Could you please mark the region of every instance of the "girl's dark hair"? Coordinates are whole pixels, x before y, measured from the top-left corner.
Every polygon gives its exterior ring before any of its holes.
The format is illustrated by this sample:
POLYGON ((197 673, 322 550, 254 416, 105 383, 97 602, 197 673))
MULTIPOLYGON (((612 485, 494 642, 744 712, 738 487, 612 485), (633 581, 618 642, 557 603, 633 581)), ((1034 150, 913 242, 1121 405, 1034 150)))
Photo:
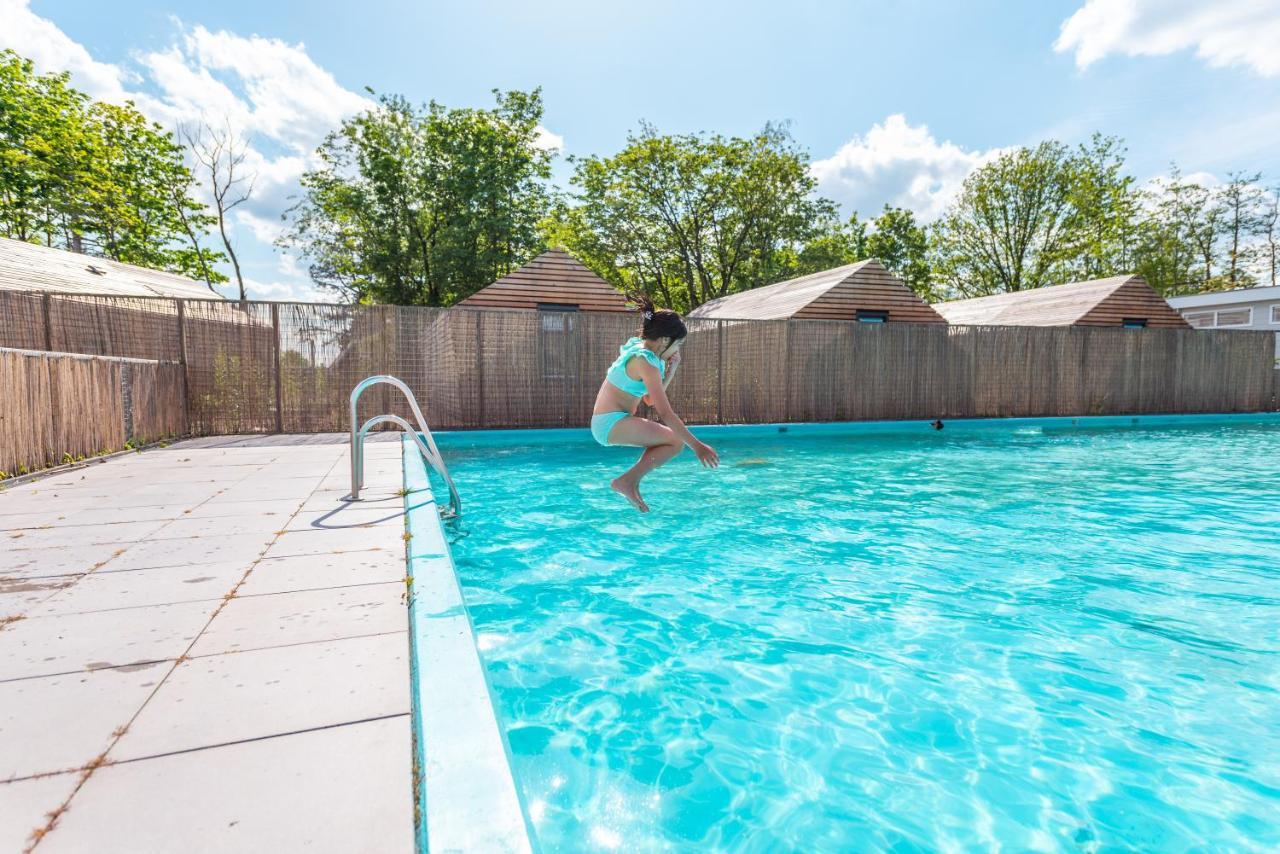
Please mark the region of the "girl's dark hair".
POLYGON ((657 340, 663 338, 675 340, 682 339, 687 336, 688 330, 681 316, 675 311, 657 308, 650 297, 644 294, 632 294, 628 299, 642 314, 641 337, 647 340, 657 340))

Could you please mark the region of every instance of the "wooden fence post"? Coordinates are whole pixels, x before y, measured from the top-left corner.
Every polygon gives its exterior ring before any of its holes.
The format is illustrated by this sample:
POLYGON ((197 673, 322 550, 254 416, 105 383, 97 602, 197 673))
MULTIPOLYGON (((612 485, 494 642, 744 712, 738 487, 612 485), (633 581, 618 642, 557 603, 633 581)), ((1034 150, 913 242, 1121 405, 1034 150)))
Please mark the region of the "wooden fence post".
POLYGON ((476 327, 475 347, 476 353, 477 386, 478 396, 478 412, 477 423, 470 426, 478 428, 485 428, 485 377, 483 357, 483 310, 474 311, 476 327))
POLYGON ((46 292, 43 296, 44 334, 45 350, 49 352, 53 352, 52 335, 52 326, 51 309, 52 299, 49 293, 46 292))
POLYGON ((282 378, 279 307, 277 303, 271 303, 271 314, 273 333, 273 365, 275 392, 275 433, 283 433, 282 378))
POLYGON ((188 368, 185 329, 185 321, 186 301, 182 299, 176 299, 178 361, 182 372, 182 379, 185 432, 190 432, 191 418, 190 381, 188 375, 188 368))
POLYGON ((784 385, 785 402, 784 421, 790 423, 792 419, 791 395, 790 390, 793 384, 792 371, 792 327, 795 320, 785 320, 785 352, 786 350, 784 385))
POLYGON ((725 320, 717 320, 717 329, 718 368, 717 373, 718 382, 717 395, 717 423, 724 424, 723 404, 724 392, 724 334, 725 320))

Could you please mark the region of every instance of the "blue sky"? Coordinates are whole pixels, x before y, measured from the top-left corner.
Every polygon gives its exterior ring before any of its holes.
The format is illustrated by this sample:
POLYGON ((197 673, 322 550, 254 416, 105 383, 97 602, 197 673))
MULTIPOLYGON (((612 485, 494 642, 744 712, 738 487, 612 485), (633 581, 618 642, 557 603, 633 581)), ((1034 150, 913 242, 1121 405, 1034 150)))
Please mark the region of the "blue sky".
MULTIPOLYGON (((235 222, 235 236, 256 296, 280 299, 317 297, 297 263, 270 247, 279 216, 322 133, 366 105, 364 87, 452 105, 487 105, 491 88, 544 88, 546 140, 565 154, 611 154, 642 118, 670 132, 751 133, 770 120, 785 120, 812 156, 822 192, 851 210, 873 215, 885 202, 913 207, 926 218, 939 214, 968 171, 1001 148, 1057 138, 1074 144, 1098 130, 1127 140, 1131 172, 1143 180, 1166 170, 1170 161, 1211 180, 1233 170, 1261 171, 1280 179, 1280 3, 1275 0, 1037 0, 1033 2, 670 2, 622 2, 479 0, 463 3, 242 2, 186 4, 148 0, 0 0, 0 43, 34 58, 41 70, 70 70, 78 86, 103 99, 131 98, 164 125, 201 115, 229 115, 252 139, 260 191, 235 222)), ((557 178, 569 175, 561 157, 557 178)))

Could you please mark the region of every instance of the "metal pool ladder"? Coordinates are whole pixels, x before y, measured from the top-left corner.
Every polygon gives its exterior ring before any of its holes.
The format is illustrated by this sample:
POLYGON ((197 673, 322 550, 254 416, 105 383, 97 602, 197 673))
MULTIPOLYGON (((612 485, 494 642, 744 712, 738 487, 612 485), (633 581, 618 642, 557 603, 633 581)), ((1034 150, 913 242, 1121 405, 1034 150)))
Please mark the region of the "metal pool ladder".
POLYGON ((364 482, 363 450, 365 438, 370 429, 378 424, 389 423, 397 425, 413 438, 424 460, 442 477, 448 488, 450 496, 448 508, 440 508, 441 516, 447 518, 461 518, 461 504, 459 495, 414 395, 407 385, 397 378, 387 375, 374 375, 360 382, 353 390, 350 397, 351 489, 350 500, 357 501, 364 482), (368 388, 383 383, 399 388, 406 398, 417 423, 417 429, 403 418, 393 414, 383 414, 372 417, 357 430, 357 408, 360 397, 368 388))

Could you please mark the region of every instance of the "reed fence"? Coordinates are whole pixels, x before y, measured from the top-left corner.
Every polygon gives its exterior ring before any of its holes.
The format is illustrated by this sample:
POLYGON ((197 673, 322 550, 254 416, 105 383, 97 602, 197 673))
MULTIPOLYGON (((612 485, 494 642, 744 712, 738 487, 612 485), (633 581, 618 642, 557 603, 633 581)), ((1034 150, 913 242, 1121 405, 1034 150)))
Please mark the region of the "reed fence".
MULTIPOLYGON (((0 346, 176 362, 184 378, 186 428, 193 434, 337 431, 347 427, 347 395, 358 381, 376 372, 394 374, 414 389, 434 429, 581 426, 588 423, 596 390, 620 343, 633 333, 634 315, 192 300, 0 292, 0 346)), ((839 321, 692 321, 682 367, 670 391, 676 408, 691 424, 1146 413, 1262 411, 1277 407, 1272 335, 1264 332, 1077 327, 1037 328, 855 323, 839 321)), ((365 409, 409 414, 389 387, 366 394, 365 409)))
POLYGON ((0 477, 36 470, 187 433, 184 369, 179 363, 6 349, 0 349, 0 387, 3 391, 3 404, 0 408, 0 477))

